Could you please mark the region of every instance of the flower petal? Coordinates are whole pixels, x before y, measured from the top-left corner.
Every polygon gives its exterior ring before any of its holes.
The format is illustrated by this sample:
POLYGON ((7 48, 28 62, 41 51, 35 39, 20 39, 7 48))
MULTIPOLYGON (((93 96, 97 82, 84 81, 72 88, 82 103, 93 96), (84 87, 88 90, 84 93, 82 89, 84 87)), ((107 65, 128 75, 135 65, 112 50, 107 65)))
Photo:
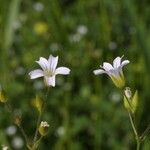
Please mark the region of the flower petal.
POLYGON ((55 57, 51 55, 50 55, 48 60, 49 64, 50 69, 49 67, 49 69, 53 72, 55 71, 58 61, 58 57, 59 56, 55 57))
POLYGON ((37 69, 32 71, 29 73, 31 79, 39 78, 40 77, 44 76, 43 71, 41 69, 37 69))
POLYGON ((115 70, 110 70, 108 74, 109 76, 117 78, 119 77, 119 71, 121 70, 117 69, 119 70, 113 69, 115 70))
POLYGON ((112 65, 110 63, 104 62, 103 64, 103 68, 107 71, 114 69, 112 65))
POLYGON ((124 60, 121 64, 122 67, 128 64, 129 63, 131 62, 128 60, 124 60))
POLYGON ((93 73, 96 75, 102 74, 107 72, 101 69, 96 69, 98 70, 94 70, 93 73))
POLYGON ((51 86, 55 87, 55 76, 51 76, 53 77, 45 77, 45 83, 47 86, 51 86))
POLYGON ((56 76, 57 74, 61 74, 66 75, 70 73, 70 69, 66 67, 58 67, 55 72, 56 76))
POLYGON ((113 66, 114 68, 118 68, 121 64, 121 57, 116 57, 118 58, 115 58, 113 62, 113 66))
POLYGON ((38 61, 36 61, 41 67, 43 70, 47 70, 49 68, 49 64, 47 60, 48 59, 43 58, 45 57, 40 57, 40 60, 38 61))

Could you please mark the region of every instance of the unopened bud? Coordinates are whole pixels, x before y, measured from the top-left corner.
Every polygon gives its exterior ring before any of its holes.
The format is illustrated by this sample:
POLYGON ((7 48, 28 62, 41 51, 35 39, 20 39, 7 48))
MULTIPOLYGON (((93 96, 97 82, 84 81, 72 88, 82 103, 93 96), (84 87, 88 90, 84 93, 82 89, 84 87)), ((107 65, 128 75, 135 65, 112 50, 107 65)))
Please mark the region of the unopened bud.
POLYGON ((43 101, 37 94, 36 97, 33 101, 33 105, 36 109, 37 107, 37 110, 41 113, 43 105, 43 101))
POLYGON ((21 116, 17 115, 19 116, 15 116, 14 121, 14 123, 18 126, 22 125, 21 124, 22 120, 21 116))
POLYGON ((7 102, 7 99, 3 91, 1 89, 0 92, 0 102, 5 103, 7 102))
POLYGON ((134 114, 138 106, 138 93, 136 90, 133 96, 132 93, 129 87, 126 87, 125 91, 123 92, 125 93, 124 98, 124 105, 126 109, 134 114))
POLYGON ((124 91, 125 95, 128 99, 131 99, 132 95, 132 93, 129 87, 126 87, 124 91))
POLYGON ((42 121, 40 124, 39 129, 39 133, 42 135, 40 136, 44 136, 48 133, 49 125, 46 121, 42 121))

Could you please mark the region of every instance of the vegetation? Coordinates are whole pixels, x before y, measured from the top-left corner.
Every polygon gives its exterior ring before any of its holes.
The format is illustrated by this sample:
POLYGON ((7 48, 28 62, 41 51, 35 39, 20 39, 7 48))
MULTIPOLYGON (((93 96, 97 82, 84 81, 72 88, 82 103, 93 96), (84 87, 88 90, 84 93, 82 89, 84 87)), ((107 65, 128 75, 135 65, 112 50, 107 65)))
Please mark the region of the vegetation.
MULTIPOLYGON (((56 82, 56 87, 50 87, 48 96, 46 102, 46 107, 42 119, 49 123, 49 132, 40 144, 39 149, 44 150, 48 148, 56 150, 100 150, 132 150, 136 148, 136 143, 128 117, 123 104, 123 97, 107 76, 98 77, 93 74, 93 70, 97 69, 97 67, 105 61, 112 62, 115 57, 124 55, 124 58, 130 60, 130 64, 124 68, 124 73, 126 82, 134 91, 138 89, 139 97, 139 102, 135 120, 139 134, 146 129, 150 122, 150 113, 149 109, 150 103, 150 91, 149 93, 150 80, 150 2, 147 0, 142 1, 138 0, 118 0, 114 1, 108 0, 41 0, 37 1, 31 0, 14 0, 8 1, 0 0, 0 63, 0 83, 15 113, 21 115, 23 127, 29 139, 32 139, 35 131, 38 113, 34 106, 34 99, 38 94, 43 100, 46 94, 46 89, 42 79, 30 80, 28 73, 37 67, 35 61, 42 57, 48 58, 50 54, 60 57, 58 66, 66 66, 71 69, 70 75, 66 77, 62 76, 58 76, 56 82)), ((16 138, 22 141, 24 139, 19 129, 13 134, 8 133, 8 128, 14 126, 14 120, 5 106, 2 102, 0 105, 0 145, 6 145, 14 149, 26 149, 25 143, 20 146, 16 146, 16 138)), ((150 138, 148 135, 145 141, 142 145, 141 150, 150 150, 150 138)))

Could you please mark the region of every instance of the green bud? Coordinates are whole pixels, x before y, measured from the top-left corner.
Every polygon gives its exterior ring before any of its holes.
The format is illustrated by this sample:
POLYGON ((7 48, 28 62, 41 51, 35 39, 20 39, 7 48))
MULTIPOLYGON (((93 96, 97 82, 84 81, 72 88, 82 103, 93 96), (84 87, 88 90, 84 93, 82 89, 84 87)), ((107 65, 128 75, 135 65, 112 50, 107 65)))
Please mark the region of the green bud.
POLYGON ((131 99, 132 95, 132 93, 129 87, 126 87, 124 92, 126 97, 129 99, 131 99))
POLYGON ((5 103, 7 102, 7 99, 3 91, 1 89, 0 92, 0 102, 5 103))
POLYGON ((14 117, 14 123, 18 126, 20 126, 22 121, 22 120, 21 116, 18 115, 14 117))
POLYGON ((132 93, 129 87, 126 87, 124 93, 125 93, 124 96, 124 106, 126 109, 134 114, 138 106, 138 93, 136 89, 136 91, 133 96, 132 93))
POLYGON ((33 99, 33 105, 36 109, 37 107, 37 110, 41 113, 43 105, 43 101, 37 94, 35 99, 33 99))
POLYGON ((41 135, 42 136, 46 136, 47 132, 48 134, 49 125, 46 121, 42 121, 40 124, 39 128, 39 132, 41 135))

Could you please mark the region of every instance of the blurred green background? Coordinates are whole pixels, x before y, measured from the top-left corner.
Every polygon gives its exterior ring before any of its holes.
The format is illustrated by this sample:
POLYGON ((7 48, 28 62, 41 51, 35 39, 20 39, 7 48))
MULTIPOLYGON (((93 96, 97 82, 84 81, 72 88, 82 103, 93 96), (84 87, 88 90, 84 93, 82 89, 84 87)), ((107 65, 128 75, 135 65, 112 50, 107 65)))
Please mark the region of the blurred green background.
MULTIPOLYGON (((44 97, 45 93, 45 89, 42 79, 30 80, 28 74, 32 70, 39 67, 35 62, 41 56, 48 58, 49 54, 56 56, 59 55, 59 62, 58 66, 65 66, 71 68, 71 74, 68 76, 57 76, 57 86, 50 89, 45 112, 42 118, 50 123, 50 130, 48 135, 41 143, 39 149, 44 150, 131 150, 135 149, 135 142, 133 133, 129 121, 127 113, 123 106, 122 96, 107 76, 94 76, 93 71, 104 61, 112 62, 115 57, 124 55, 124 59, 129 59, 131 63, 124 68, 127 85, 134 89, 138 89, 140 97, 139 106, 136 115, 136 121, 139 133, 142 133, 150 122, 150 39, 150 0, 144 0, 71 0, 0 0, 0 81, 1 87, 5 90, 11 104, 17 113, 22 114, 23 121, 23 125, 28 136, 32 138, 35 128, 38 113, 32 104, 33 99, 37 93, 44 97)), ((23 138, 18 129, 14 126, 12 118, 5 108, 3 104, 0 104, 0 145, 7 145, 14 149, 18 149, 22 150, 26 149, 24 143, 23 138)), ((148 137, 142 146, 142 150, 150 150, 150 137, 148 137)))

